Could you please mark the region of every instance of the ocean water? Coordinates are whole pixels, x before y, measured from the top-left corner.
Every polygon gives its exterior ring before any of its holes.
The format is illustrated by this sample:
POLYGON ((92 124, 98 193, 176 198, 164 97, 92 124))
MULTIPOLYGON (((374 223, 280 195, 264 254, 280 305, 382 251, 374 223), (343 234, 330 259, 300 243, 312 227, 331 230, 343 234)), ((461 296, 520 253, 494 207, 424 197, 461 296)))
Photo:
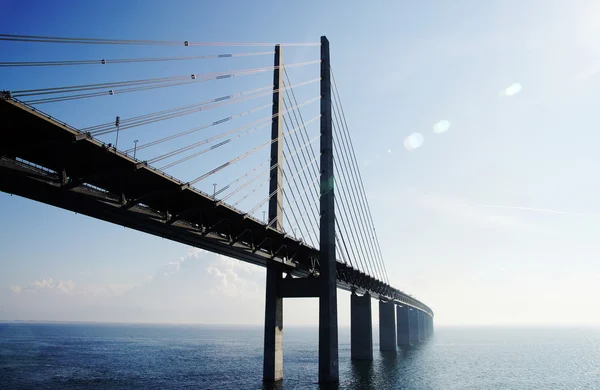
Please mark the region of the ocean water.
MULTIPOLYGON (((153 325, 37 324, 0 324, 0 389, 262 389, 262 327, 153 325)), ((378 351, 378 335, 374 334, 374 361, 355 363, 350 360, 349 329, 340 328, 340 389, 600 389, 600 329, 586 328, 447 328, 439 327, 431 339, 414 348, 383 354, 378 351)), ((284 331, 284 374, 283 389, 317 389, 317 329, 286 327, 284 331)))

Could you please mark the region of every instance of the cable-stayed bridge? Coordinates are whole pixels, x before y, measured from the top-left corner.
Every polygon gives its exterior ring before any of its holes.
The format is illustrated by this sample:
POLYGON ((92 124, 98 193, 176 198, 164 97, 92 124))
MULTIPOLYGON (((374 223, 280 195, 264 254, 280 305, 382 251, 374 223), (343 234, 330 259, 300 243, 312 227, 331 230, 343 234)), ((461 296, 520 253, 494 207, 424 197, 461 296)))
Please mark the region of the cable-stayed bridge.
POLYGON ((76 38, 0 34, 5 54, 18 45, 70 47, 68 60, 48 51, 48 58, 0 60, 5 83, 0 101, 3 141, 0 145, 0 190, 258 265, 267 267, 263 377, 270 382, 283 377, 283 298, 314 297, 319 299, 319 381, 338 381, 337 287, 351 291, 351 347, 353 359, 373 359, 371 298, 379 300, 380 350, 390 351, 422 341, 433 333, 433 311, 425 304, 390 284, 331 63, 328 40, 323 36, 320 42, 279 44, 267 43, 167 41, 76 38), (85 57, 78 48, 83 47, 93 54, 108 47, 115 57, 85 57), (137 48, 148 50, 159 48, 168 55, 128 56, 137 48), (180 64, 199 69, 204 72, 182 72, 180 64), (56 86, 55 80, 74 81, 56 86))

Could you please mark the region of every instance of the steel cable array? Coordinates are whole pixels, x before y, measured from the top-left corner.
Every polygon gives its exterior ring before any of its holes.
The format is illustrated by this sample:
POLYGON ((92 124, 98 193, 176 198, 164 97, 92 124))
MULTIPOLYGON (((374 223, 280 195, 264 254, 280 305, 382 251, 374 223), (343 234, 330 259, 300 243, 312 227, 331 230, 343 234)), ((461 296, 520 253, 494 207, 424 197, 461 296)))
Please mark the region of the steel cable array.
MULTIPOLYGON (((143 96, 159 88, 167 88, 170 93, 176 93, 176 86, 197 83, 208 83, 216 89, 219 81, 244 76, 244 87, 232 93, 205 96, 199 101, 151 110, 111 122, 101 121, 80 127, 81 132, 104 142, 108 149, 134 157, 140 167, 146 166, 190 176, 183 182, 207 193, 207 178, 219 176, 224 185, 212 184, 215 206, 226 204, 240 210, 245 218, 265 214, 264 207, 278 191, 264 192, 273 169, 282 169, 280 206, 283 212, 280 228, 288 235, 299 238, 305 245, 318 249, 320 244, 319 223, 320 174, 318 144, 320 133, 317 123, 321 115, 305 115, 311 119, 305 121, 303 113, 311 109, 309 105, 320 100, 321 95, 314 97, 314 90, 298 101, 297 94, 317 83, 321 78, 305 78, 302 82, 291 83, 291 70, 306 75, 302 70, 306 66, 320 64, 320 60, 309 59, 288 64, 248 67, 235 70, 133 79, 119 81, 76 83, 59 86, 21 89, 4 93, 31 105, 69 102, 136 92, 143 96), (249 88, 252 76, 279 70, 283 86, 279 89, 270 84, 249 88), (134 146, 117 149, 118 136, 126 130, 142 140, 134 146), (276 141, 282 143, 282 155, 276 164, 265 158, 263 152, 276 141), (272 107, 270 99, 275 92, 280 94, 282 103, 277 114, 259 115, 261 111, 272 107), (278 140, 270 139, 267 129, 274 120, 280 120, 284 131, 278 140), (214 116, 199 123, 191 119, 191 115, 215 111, 214 116), (169 124, 158 131, 154 124, 169 120, 169 124), (107 139, 115 133, 117 138, 114 147, 107 139), (204 173, 198 174, 198 165, 202 166, 204 173), (230 112, 220 113, 227 108, 230 112)), ((364 273, 389 283, 386 269, 338 90, 332 72, 332 119, 333 129, 336 215, 335 222, 336 257, 344 263, 364 273)), ((32 68, 112 65, 110 69, 118 69, 118 65, 163 62, 179 63, 183 61, 232 59, 267 56, 275 52, 271 50, 239 53, 184 55, 121 58, 115 57, 73 60, 24 61, 0 61, 0 68, 32 68)), ((274 46, 267 42, 209 42, 75 38, 0 34, 0 41, 27 42, 39 44, 75 44, 153 46, 216 47, 238 46, 245 47, 274 46)), ((319 46, 314 43, 289 43, 281 46, 319 46)), ((276 219, 262 219, 266 228, 273 227, 276 219)))

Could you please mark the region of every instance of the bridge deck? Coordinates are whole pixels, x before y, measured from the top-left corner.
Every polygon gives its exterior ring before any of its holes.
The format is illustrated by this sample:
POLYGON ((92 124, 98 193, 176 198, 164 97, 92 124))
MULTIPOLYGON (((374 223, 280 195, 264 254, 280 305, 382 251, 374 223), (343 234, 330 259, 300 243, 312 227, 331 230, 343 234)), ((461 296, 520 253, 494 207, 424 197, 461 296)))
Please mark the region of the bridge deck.
MULTIPOLYGON (((284 271, 298 277, 317 276, 319 271, 318 250, 274 229, 228 205, 214 200, 210 196, 95 139, 45 114, 17 101, 0 99, 0 113, 3 125, 3 142, 0 146, 0 190, 176 241, 263 266, 272 260, 280 263, 284 271)), ((367 291, 374 296, 412 306, 433 315, 431 309, 416 299, 339 261, 337 265, 338 287, 348 290, 367 291)))

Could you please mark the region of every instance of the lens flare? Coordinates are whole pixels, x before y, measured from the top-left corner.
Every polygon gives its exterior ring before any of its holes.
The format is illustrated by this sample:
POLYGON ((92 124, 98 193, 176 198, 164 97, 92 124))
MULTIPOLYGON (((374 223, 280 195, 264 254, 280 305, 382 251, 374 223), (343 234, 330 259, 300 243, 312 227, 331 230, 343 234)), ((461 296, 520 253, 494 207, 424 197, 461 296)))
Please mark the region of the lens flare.
POLYGON ((438 122, 433 126, 433 131, 438 134, 446 132, 449 128, 450 126, 450 122, 447 120, 442 120, 438 122))
POLYGON ((412 133, 411 135, 407 136, 404 140, 404 144, 405 148, 409 151, 419 148, 422 145, 424 141, 424 136, 419 133, 412 133))
POLYGON ((507 96, 513 96, 519 93, 522 89, 522 87, 520 83, 514 83, 508 87, 504 90, 504 95, 507 96))

